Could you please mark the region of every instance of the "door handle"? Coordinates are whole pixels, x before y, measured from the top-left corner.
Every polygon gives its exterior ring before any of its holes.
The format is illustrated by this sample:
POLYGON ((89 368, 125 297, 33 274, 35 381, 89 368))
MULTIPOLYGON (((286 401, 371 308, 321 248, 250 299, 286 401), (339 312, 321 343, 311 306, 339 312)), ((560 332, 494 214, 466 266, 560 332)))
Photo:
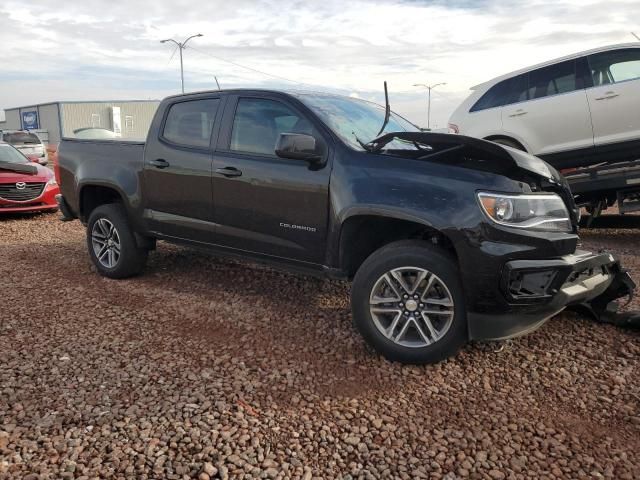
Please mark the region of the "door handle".
POLYGON ((614 98, 620 95, 612 91, 611 91, 604 93, 604 96, 600 97, 598 97, 594 100, 601 100, 614 98))
POLYGON ((170 166, 169 162, 163 159, 154 159, 156 160, 152 160, 148 163, 153 166, 157 168, 162 169, 166 168, 170 166))
POLYGON ((528 112, 521 109, 517 110, 516 111, 514 114, 509 115, 509 117, 516 117, 526 115, 528 112))
POLYGON ((222 175, 226 177, 238 177, 242 175, 242 171, 234 167, 224 167, 222 168, 216 168, 215 172, 222 175))

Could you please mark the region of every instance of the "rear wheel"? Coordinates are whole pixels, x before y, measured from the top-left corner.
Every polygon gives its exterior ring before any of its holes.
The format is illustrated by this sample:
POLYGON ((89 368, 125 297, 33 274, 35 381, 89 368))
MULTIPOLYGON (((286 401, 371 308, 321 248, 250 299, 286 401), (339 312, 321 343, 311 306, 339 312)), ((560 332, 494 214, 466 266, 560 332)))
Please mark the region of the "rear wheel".
POLYGON ((146 262, 148 251, 139 247, 136 242, 131 228, 128 223, 126 212, 123 206, 118 204, 108 204, 97 207, 91 214, 87 226, 87 243, 90 256, 98 272, 107 277, 114 278, 124 278, 132 276, 141 272, 146 262))
POLYGON ((420 241, 402 241, 385 246, 370 256, 359 269, 354 280, 352 291, 352 307, 355 325, 367 342, 388 359, 408 363, 434 363, 455 354, 467 339, 466 315, 463 294, 455 260, 446 253, 428 243, 420 241))

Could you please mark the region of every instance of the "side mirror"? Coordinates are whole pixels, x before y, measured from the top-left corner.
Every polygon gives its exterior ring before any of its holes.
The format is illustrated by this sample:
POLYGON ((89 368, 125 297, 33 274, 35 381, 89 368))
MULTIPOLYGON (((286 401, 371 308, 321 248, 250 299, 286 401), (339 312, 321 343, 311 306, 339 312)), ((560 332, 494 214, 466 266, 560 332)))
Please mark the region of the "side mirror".
POLYGON ((313 163, 317 163, 321 161, 322 157, 316 150, 316 140, 313 136, 305 134, 287 133, 281 133, 276 146, 275 152, 278 157, 282 158, 306 161, 313 163))

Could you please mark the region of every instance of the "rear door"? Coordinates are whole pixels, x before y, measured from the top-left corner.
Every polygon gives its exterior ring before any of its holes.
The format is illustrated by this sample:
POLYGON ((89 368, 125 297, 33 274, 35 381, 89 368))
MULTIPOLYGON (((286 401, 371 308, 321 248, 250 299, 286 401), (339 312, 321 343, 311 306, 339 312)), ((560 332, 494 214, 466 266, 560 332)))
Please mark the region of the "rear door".
POLYGON ((212 146, 219 123, 218 118, 222 111, 220 96, 204 96, 192 99, 183 98, 168 106, 159 128, 159 138, 148 141, 145 150, 143 192, 142 198, 144 210, 143 215, 150 230, 168 236, 204 242, 211 242, 213 235, 212 189, 211 181, 212 157, 212 146))
POLYGON ((305 133, 313 135, 326 160, 329 155, 326 139, 314 125, 314 120, 286 97, 266 94, 229 97, 225 108, 224 127, 214 157, 213 180, 213 197, 217 227, 216 242, 230 248, 318 264, 324 260, 325 244, 327 233, 330 162, 321 167, 312 167, 308 162, 280 158, 275 155, 275 147, 280 133, 305 133))
POLYGON ((502 108, 502 120, 505 133, 523 140, 530 153, 540 155, 593 147, 593 133, 588 103, 584 87, 581 63, 575 60, 570 60, 535 70, 521 76, 521 89, 513 95, 514 102, 502 108))
POLYGON ((640 140, 640 48, 628 48, 591 55, 588 59, 593 85, 587 92, 592 117, 595 141, 596 146, 635 140, 640 140))

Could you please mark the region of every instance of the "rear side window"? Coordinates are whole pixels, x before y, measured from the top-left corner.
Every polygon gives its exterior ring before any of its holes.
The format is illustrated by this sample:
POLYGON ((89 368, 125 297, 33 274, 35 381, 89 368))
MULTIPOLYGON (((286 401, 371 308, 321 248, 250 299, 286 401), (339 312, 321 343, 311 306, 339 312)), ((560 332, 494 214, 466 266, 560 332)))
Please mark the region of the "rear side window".
POLYGON ((40 139, 35 134, 24 132, 15 132, 11 133, 6 133, 2 136, 4 141, 13 145, 20 144, 41 144, 40 139))
POLYGON ((219 103, 219 99, 203 99, 183 102, 172 105, 168 112, 162 136, 167 140, 176 144, 193 147, 204 148, 209 146, 214 123, 219 103))
POLYGON ((589 56, 588 59, 594 86, 598 86, 640 78, 640 49, 625 49, 616 51, 606 52, 589 56))
POLYGON ((576 64, 575 60, 571 60, 546 67, 533 71, 529 73, 529 99, 536 99, 558 94, 566 93, 574 91, 579 88, 576 74, 576 64))
POLYGON ((528 99, 527 92, 528 87, 527 78, 527 74, 523 74, 503 81, 497 84, 487 91, 474 105, 470 111, 478 111, 502 106, 527 100, 528 99))
POLYGON ((500 82, 492 87, 474 104, 470 110, 472 112, 503 106, 505 97, 508 94, 510 79, 500 82))
POLYGON ((313 129, 311 123, 284 104, 275 100, 252 98, 240 98, 238 103, 234 119, 230 145, 230 149, 234 151, 270 155, 275 155, 275 146, 281 133, 300 133, 313 134, 313 129))

